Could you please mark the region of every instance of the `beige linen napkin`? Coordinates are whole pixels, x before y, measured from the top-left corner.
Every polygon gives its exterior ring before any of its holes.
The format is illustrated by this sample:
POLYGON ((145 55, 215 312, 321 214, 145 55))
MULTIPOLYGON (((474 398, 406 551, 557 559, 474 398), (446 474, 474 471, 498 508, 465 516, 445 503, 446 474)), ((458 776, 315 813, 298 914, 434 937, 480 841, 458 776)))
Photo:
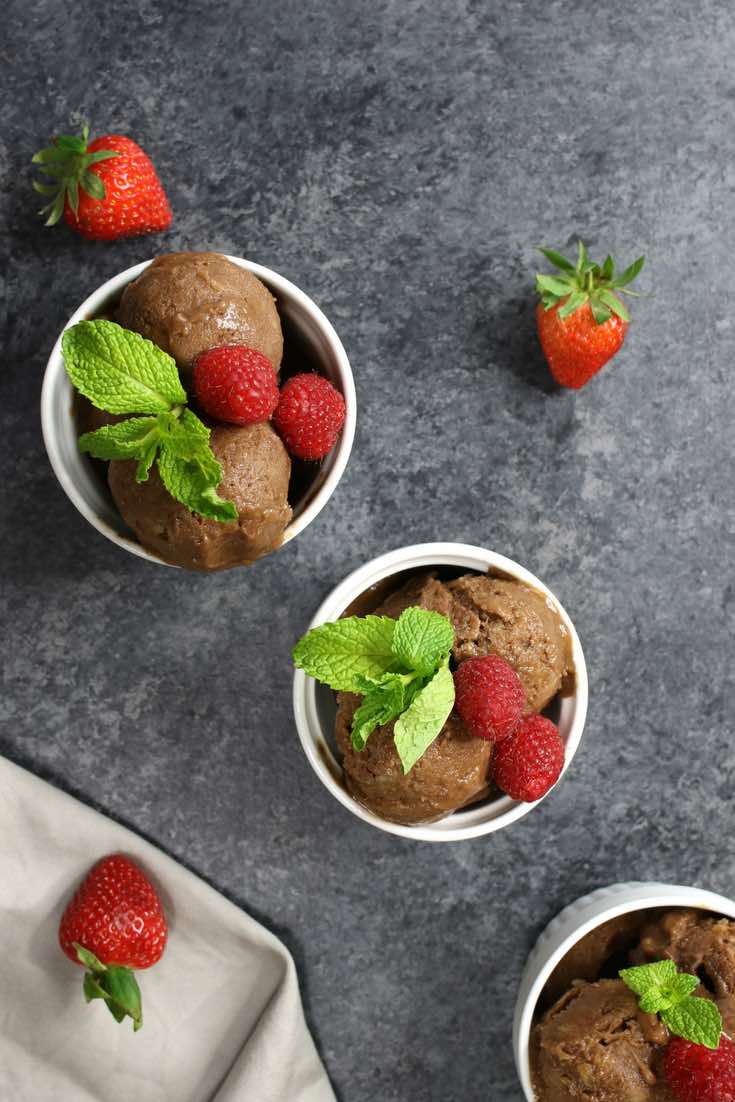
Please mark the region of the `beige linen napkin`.
POLYGON ((0 1098, 19 1102, 335 1102, 333 1094, 305 1023, 293 961, 284 946, 269 932, 189 872, 137 836, 0 757, 0 1098), (83 972, 64 957, 57 945, 58 922, 67 898, 98 857, 120 851, 137 859, 158 886, 170 924, 169 944, 159 964, 140 974, 145 1027, 134 1035, 129 1021, 118 1026, 101 1002, 85 1004, 82 993, 83 972))

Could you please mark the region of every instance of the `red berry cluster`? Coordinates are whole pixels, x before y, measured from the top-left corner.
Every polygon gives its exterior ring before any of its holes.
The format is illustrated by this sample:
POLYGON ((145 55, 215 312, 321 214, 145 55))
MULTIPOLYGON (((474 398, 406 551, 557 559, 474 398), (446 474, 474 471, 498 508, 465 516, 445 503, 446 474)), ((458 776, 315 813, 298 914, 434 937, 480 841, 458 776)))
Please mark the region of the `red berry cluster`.
POLYGON ((472 735, 495 742, 493 764, 495 781, 502 791, 514 799, 529 802, 540 799, 557 781, 564 764, 564 745, 557 727, 547 718, 539 714, 524 715, 525 693, 517 673, 510 665, 498 656, 467 659, 454 672, 455 691, 455 709, 472 735))
POLYGON ((271 420, 292 456, 305 460, 318 460, 326 456, 336 442, 345 420, 345 402, 343 397, 325 377, 315 373, 302 373, 290 378, 279 391, 277 374, 271 362, 257 350, 237 345, 229 345, 206 350, 195 359, 193 373, 194 390, 198 403, 207 414, 218 420, 239 425, 245 425, 271 420))

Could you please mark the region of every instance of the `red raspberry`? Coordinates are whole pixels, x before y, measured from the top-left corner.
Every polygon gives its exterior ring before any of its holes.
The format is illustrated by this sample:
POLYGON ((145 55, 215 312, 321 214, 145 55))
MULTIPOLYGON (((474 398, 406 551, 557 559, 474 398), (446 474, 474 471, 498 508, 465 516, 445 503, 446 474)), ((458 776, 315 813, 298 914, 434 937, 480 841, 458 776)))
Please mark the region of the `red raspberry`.
POLYGON ((271 362, 257 350, 237 345, 227 345, 209 349, 199 354, 194 361, 193 374, 194 391, 198 402, 204 411, 217 420, 240 425, 252 424, 269 420, 278 403, 279 397, 277 375, 271 362))
POLYGON ((663 1066, 664 1074, 670 1089, 677 1102, 735 1102, 735 1043, 722 1034, 718 1050, 713 1050, 675 1036, 670 1041, 664 1055, 663 1066))
POLYGON ((333 447, 345 421, 345 399, 324 376, 313 373, 303 373, 295 376, 288 380, 282 388, 279 402, 274 417, 274 424, 291 454, 300 459, 315 460, 323 458, 333 447))
POLYGON ((501 742, 495 752, 494 762, 495 780, 501 790, 514 799, 530 802, 540 799, 556 783, 564 764, 565 748, 557 727, 548 719, 540 715, 530 715, 523 719, 514 734, 501 742))
POLYGON ((474 736, 498 742, 506 738, 516 730, 521 719, 525 702, 525 692, 518 676, 514 669, 500 657, 492 656, 472 658, 462 662, 454 674, 455 692, 455 709, 464 723, 474 736))

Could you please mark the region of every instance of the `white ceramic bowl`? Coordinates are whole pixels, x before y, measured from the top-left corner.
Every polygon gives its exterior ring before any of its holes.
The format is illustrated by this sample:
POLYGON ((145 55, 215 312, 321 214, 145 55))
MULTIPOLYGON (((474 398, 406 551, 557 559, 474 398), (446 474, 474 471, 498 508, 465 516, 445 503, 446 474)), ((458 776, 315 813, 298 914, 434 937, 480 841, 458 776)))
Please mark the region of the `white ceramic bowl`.
MULTIPOLYGON (((332 749, 336 705, 333 692, 298 670, 294 674, 293 697, 296 725, 304 751, 317 776, 337 800, 359 818, 384 831, 416 840, 431 841, 456 841, 488 834, 507 826, 529 813, 540 802, 522 803, 505 796, 466 808, 433 823, 411 826, 390 822, 379 817, 355 800, 345 789, 340 765, 332 749)), ((544 593, 557 611, 571 639, 576 678, 575 692, 560 699, 558 725, 566 746, 564 773, 571 762, 582 736, 588 703, 588 687, 586 667, 580 642, 571 620, 554 596, 534 575, 508 558, 485 549, 458 543, 433 543, 402 548, 382 556, 357 569, 330 593, 313 618, 310 628, 338 619, 353 602, 369 588, 386 578, 402 571, 445 566, 484 573, 490 570, 506 573, 544 593)))
MULTIPOLYGON (((319 472, 300 501, 292 502, 294 515, 284 534, 284 544, 296 536, 313 521, 332 495, 345 469, 352 447, 356 422, 356 398, 353 376, 345 350, 333 327, 319 307, 298 287, 274 271, 237 257, 228 257, 232 262, 250 271, 267 286, 277 300, 279 314, 309 349, 311 361, 344 395, 346 406, 345 426, 336 445, 320 466, 319 472)), ((72 413, 73 388, 64 369, 60 334, 54 346, 45 371, 41 401, 41 416, 44 441, 53 470, 64 491, 85 519, 110 540, 134 554, 157 564, 168 566, 160 557, 142 547, 122 519, 88 456, 80 454, 77 447, 78 432, 72 413)), ((123 271, 103 284, 86 299, 67 322, 65 329, 82 320, 95 318, 116 304, 126 285, 136 279, 152 260, 148 260, 123 271)))
POLYGON ((631 912, 661 907, 668 908, 683 907, 699 909, 735 919, 735 901, 715 893, 695 888, 646 882, 630 882, 603 888, 581 898, 567 907, 552 921, 539 938, 529 957, 521 979, 514 1017, 513 1032, 513 1049, 517 1071, 526 1099, 530 1102, 536 1102, 531 1086, 529 1054, 530 1033, 538 1000, 547 981, 560 961, 579 940, 602 923, 631 912))

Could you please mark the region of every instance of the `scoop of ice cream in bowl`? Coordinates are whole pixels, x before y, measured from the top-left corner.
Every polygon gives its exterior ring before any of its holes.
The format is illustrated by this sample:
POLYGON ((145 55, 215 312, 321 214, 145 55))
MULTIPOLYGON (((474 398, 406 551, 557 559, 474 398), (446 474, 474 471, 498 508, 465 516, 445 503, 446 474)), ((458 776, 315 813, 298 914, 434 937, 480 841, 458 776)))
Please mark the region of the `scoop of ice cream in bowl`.
POLYGON ((355 430, 355 389, 349 362, 336 332, 316 304, 285 277, 248 261, 214 252, 167 254, 118 274, 93 293, 75 312, 54 346, 45 374, 42 396, 42 428, 51 464, 65 492, 85 518, 112 541, 149 561, 205 571, 250 564, 293 538, 315 518, 335 490, 348 461, 355 430), (309 419, 317 419, 314 380, 333 404, 332 437, 315 442, 309 419))
POLYGON ((334 797, 360 819, 386 831, 419 840, 457 840, 491 833, 525 816, 554 785, 572 761, 583 732, 587 705, 587 674, 581 644, 568 614, 543 583, 514 561, 488 550, 461 544, 440 543, 401 548, 358 568, 327 597, 294 651, 294 709, 298 733, 309 763, 334 797))
POLYGON ((628 883, 600 889, 568 906, 541 935, 524 969, 515 1011, 513 1041, 517 1069, 527 1102, 618 1102, 623 1099, 633 1102, 708 1102, 733 1095, 705 1091, 705 1079, 716 1091, 735 1090, 735 1046, 731 1040, 735 1026, 735 901, 701 889, 653 883, 628 883))

